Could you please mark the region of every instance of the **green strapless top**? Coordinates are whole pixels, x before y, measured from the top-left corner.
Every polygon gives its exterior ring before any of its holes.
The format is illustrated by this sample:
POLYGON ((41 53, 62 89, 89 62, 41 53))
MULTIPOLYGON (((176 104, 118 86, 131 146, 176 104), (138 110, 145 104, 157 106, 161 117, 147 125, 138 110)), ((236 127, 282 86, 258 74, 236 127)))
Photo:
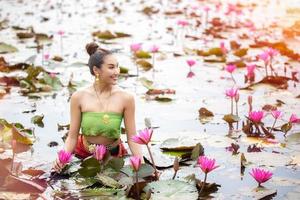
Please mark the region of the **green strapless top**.
POLYGON ((82 112, 81 125, 81 131, 83 135, 88 136, 98 136, 100 135, 109 138, 116 139, 120 138, 120 132, 121 134, 120 128, 123 117, 124 116, 120 113, 110 112, 82 112))

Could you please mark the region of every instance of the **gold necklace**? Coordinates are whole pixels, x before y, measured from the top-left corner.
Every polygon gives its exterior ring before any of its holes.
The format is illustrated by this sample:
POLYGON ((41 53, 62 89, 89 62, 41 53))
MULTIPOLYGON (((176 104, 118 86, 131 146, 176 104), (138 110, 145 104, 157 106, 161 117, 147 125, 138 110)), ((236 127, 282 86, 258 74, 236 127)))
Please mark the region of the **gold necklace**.
MULTIPOLYGON (((110 90, 110 95, 106 98, 107 100, 106 105, 105 105, 101 102, 99 97, 98 94, 98 93, 94 84, 93 84, 96 95, 97 98, 100 103, 104 108, 104 112, 106 112, 108 105, 108 100, 111 96, 112 92, 110 90)), ((103 113, 105 114, 103 115, 101 120, 104 124, 108 124, 110 122, 110 118, 108 114, 107 113, 103 113)))

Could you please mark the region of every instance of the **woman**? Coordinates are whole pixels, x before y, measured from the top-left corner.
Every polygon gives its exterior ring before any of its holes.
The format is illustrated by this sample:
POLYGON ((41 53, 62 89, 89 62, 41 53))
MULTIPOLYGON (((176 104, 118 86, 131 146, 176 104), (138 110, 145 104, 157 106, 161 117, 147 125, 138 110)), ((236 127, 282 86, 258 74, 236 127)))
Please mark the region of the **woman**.
MULTIPOLYGON (((97 144, 101 144, 105 145, 112 155, 120 157, 127 153, 120 139, 120 127, 123 117, 127 136, 127 140, 132 153, 142 158, 141 150, 139 145, 135 143, 130 139, 136 132, 135 121, 135 104, 133 95, 130 94, 124 91, 117 86, 117 82, 120 71, 117 61, 113 54, 109 51, 100 48, 96 43, 93 42, 86 45, 86 49, 90 57, 88 63, 89 68, 92 75, 95 76, 95 80, 93 84, 87 88, 80 91, 76 91, 72 96, 70 102, 70 110, 71 114, 70 129, 65 144, 65 151, 70 152, 75 152, 77 157, 84 158, 92 155, 93 147, 97 144), (78 134, 81 128, 82 134, 78 134)), ((53 169, 59 171, 64 167, 57 158, 53 169)))

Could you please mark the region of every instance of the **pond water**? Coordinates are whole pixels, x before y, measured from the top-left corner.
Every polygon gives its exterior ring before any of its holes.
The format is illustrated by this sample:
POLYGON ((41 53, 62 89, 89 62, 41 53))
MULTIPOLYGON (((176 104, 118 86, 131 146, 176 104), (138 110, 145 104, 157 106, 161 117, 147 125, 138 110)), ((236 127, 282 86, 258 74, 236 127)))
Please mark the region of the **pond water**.
MULTIPOLYGON (((176 23, 180 18, 196 23, 189 13, 194 12, 203 15, 203 6, 210 6, 209 18, 218 17, 225 21, 245 20, 250 18, 258 28, 261 40, 277 41, 282 39, 296 52, 300 52, 300 35, 287 39, 282 34, 282 29, 292 26, 296 20, 300 20, 300 0, 272 1, 274 0, 228 1, 222 0, 223 6, 228 3, 257 4, 251 13, 247 6, 243 7, 244 16, 224 16, 225 5, 219 13, 214 12, 216 1, 165 0, 141 1, 137 0, 117 1, 76 0, 72 1, 52 0, 34 0, 30 1, 14 0, 0 0, 0 21, 8 19, 8 28, 0 30, 0 41, 17 47, 19 51, 14 53, 0 54, 11 64, 23 62, 30 57, 36 55, 34 64, 43 66, 47 71, 60 73, 56 76, 66 85, 72 76, 72 81, 77 84, 77 89, 82 89, 94 81, 85 63, 89 60, 85 50, 85 44, 95 39, 105 48, 118 49, 117 55, 120 65, 129 69, 129 74, 136 74, 136 67, 131 58, 130 44, 141 42, 146 49, 155 44, 160 47, 160 51, 156 56, 154 76, 152 70, 146 72, 141 70, 138 77, 121 78, 118 85, 135 94, 137 130, 143 129, 145 125, 144 119, 149 118, 155 128, 153 138, 154 147, 159 145, 168 138, 179 138, 201 143, 205 149, 205 154, 215 159, 220 167, 209 174, 208 181, 220 184, 219 191, 211 195, 217 199, 254 199, 251 191, 255 189, 256 183, 249 173, 252 167, 262 166, 272 171, 274 175, 264 186, 271 190, 278 190, 274 199, 297 199, 300 195, 299 157, 296 161, 294 156, 299 156, 299 145, 300 126, 296 124, 285 138, 281 132, 275 134, 278 143, 266 145, 257 140, 250 140, 241 130, 242 123, 232 135, 228 135, 228 124, 222 120, 224 115, 230 113, 230 100, 225 97, 225 90, 233 86, 230 76, 224 69, 225 64, 205 62, 204 57, 196 55, 193 49, 207 49, 218 46, 222 40, 227 46, 233 39, 245 47, 254 42, 252 38, 241 40, 238 35, 249 31, 245 28, 231 29, 221 34, 227 39, 217 39, 203 34, 203 27, 193 28, 180 28, 176 23), (25 28, 32 26, 35 32, 53 35, 52 41, 39 53, 33 48, 36 44, 33 39, 19 40, 12 26, 19 26, 25 28), (176 95, 169 95, 171 102, 160 102, 146 99, 147 90, 138 79, 142 77, 153 80, 155 88, 162 89, 170 88, 176 90, 176 95), (250 164, 247 166, 243 178, 240 174, 240 155, 233 156, 224 149, 232 143, 238 143, 250 164), (128 33, 133 37, 110 40, 106 43, 92 36, 92 32, 107 30, 128 33), (213 112, 215 116, 208 123, 200 123, 198 109, 205 107, 213 112), (247 153, 247 148, 251 143, 265 146, 262 153, 247 153), (192 69, 196 76, 187 79, 189 68, 186 59, 195 59, 197 63, 192 69), (61 56, 64 60, 60 62, 42 59, 45 54, 61 56), (152 6, 160 11, 150 16, 145 15, 141 10, 152 6), (185 7, 185 14, 173 15, 165 15, 167 11, 183 10, 185 7), (197 40, 182 37, 182 34, 193 35, 201 38, 197 40), (59 30, 65 32, 62 36, 58 34, 59 30), (174 56, 175 52, 183 56, 174 56), (279 26, 272 26, 275 21, 279 26), (115 11, 120 8, 120 14, 115 11)), ((58 131, 58 124, 64 125, 69 123, 69 103, 70 91, 65 87, 58 91, 47 93, 38 93, 38 99, 20 95, 19 87, 12 87, 11 92, 0 99, 0 117, 10 122, 20 122, 26 127, 33 127, 36 138, 31 151, 16 155, 16 159, 23 162, 23 168, 38 166, 44 170, 49 170, 58 150, 63 146, 62 136, 66 131, 58 131), (32 116, 44 114, 44 127, 35 126, 31 121, 32 116), (54 147, 47 146, 52 141, 58 142, 58 146, 54 147), (22 113, 35 109, 34 113, 22 113)), ((275 104, 277 99, 285 103, 279 109, 284 112, 283 120, 279 120, 277 125, 287 122, 292 112, 300 117, 300 99, 295 97, 300 94, 299 84, 289 80, 287 89, 280 89, 267 85, 257 85, 251 90, 240 90, 239 116, 244 120, 248 110, 247 99, 248 95, 253 95, 253 110, 259 110, 266 104, 275 104)), ((289 73, 300 69, 299 61, 293 61, 283 56, 277 56, 274 66, 279 74, 283 75, 283 66, 285 62, 290 64, 289 73)), ((193 173, 202 180, 204 176, 199 167, 187 167, 182 167, 178 174, 178 179, 193 173)), ((233 74, 239 87, 245 86, 244 80, 245 68, 239 68, 233 74)), ((170 170, 164 170, 161 179, 169 179, 174 173, 170 170)), ((248 55, 257 55, 263 49, 249 49, 248 55)), ((270 126, 274 121, 269 114, 263 121, 270 126)), ((257 73, 257 80, 263 77, 264 71, 262 66, 257 73)), ((22 72, 13 72, 9 74, 22 76, 22 72)), ((51 195, 50 187, 45 193, 47 197, 51 195)), ((206 17, 199 17, 203 23, 206 17)), ((0 77, 8 74, 0 72, 0 77)), ((258 61, 259 65, 264 66, 258 61)))

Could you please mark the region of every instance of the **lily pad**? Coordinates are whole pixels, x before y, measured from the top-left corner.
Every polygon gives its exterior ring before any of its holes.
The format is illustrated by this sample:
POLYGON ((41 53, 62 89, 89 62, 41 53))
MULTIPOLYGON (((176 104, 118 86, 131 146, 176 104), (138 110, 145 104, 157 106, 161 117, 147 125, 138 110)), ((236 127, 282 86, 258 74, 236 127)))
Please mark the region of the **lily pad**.
MULTIPOLYGON (((154 172, 154 170, 152 166, 148 164, 142 164, 139 170, 138 175, 140 178, 149 177, 147 176, 152 176, 154 172)), ((127 165, 123 167, 120 171, 128 176, 132 177, 133 175, 134 177, 134 173, 131 167, 132 166, 127 165)))
POLYGON ((152 64, 145 60, 140 60, 136 61, 137 65, 143 69, 143 70, 147 71, 151 69, 153 67, 152 64))
POLYGON ((88 157, 81 163, 81 167, 78 171, 81 176, 86 177, 92 177, 96 175, 96 174, 100 172, 100 164, 98 160, 97 160, 93 157, 88 157))
POLYGON ((177 199, 184 200, 197 199, 198 197, 198 192, 196 187, 195 184, 190 184, 182 181, 174 180, 161 180, 163 181, 158 181, 149 183, 144 189, 146 193, 150 188, 152 192, 151 197, 151 199, 155 200, 166 199, 177 199))
POLYGON ((5 53, 13 53, 18 51, 19 50, 15 47, 11 45, 4 43, 0 42, 0 54, 5 53))
POLYGON ((142 58, 146 59, 151 58, 151 56, 149 52, 143 51, 138 51, 135 53, 135 57, 138 58, 142 58))
POLYGON ((184 151, 188 150, 192 151, 197 144, 197 142, 192 140, 188 138, 170 138, 166 140, 160 145, 160 149, 164 150, 165 151, 184 151))
POLYGON ((96 179, 100 181, 103 185, 113 188, 120 188, 120 184, 114 179, 110 177, 103 174, 97 174, 96 179))
POLYGON ((139 80, 141 81, 142 85, 148 89, 152 89, 153 87, 153 81, 151 81, 145 78, 146 77, 141 77, 139 80))

